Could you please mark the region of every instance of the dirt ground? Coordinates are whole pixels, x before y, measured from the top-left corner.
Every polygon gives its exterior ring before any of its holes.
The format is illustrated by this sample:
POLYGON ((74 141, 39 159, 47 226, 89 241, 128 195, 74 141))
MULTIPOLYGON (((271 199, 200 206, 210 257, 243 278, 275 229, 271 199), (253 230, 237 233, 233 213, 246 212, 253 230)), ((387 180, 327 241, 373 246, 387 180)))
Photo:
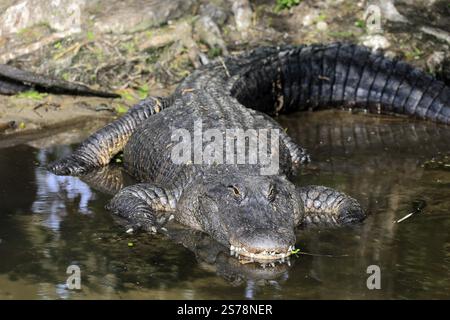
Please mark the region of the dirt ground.
POLYGON ((136 0, 117 1, 95 0, 91 1, 79 0, 26 0, 18 1, 0 0, 0 61, 23 69, 88 85, 94 88, 118 93, 123 97, 118 99, 106 99, 51 95, 29 92, 14 96, 0 96, 0 139, 58 127, 71 127, 83 120, 102 119, 106 121, 122 114, 138 101, 148 96, 168 95, 180 81, 195 69, 221 55, 233 54, 262 45, 294 44, 342 41, 357 43, 383 50, 390 56, 399 56, 405 60, 436 75, 448 83, 450 71, 450 7, 445 0, 414 1, 410 0, 392 1, 388 0, 366 1, 328 0, 315 1, 311 0, 290 1, 272 0, 215 0, 211 1, 195 0, 150 1, 136 0), (379 27, 375 31, 373 20, 379 27))

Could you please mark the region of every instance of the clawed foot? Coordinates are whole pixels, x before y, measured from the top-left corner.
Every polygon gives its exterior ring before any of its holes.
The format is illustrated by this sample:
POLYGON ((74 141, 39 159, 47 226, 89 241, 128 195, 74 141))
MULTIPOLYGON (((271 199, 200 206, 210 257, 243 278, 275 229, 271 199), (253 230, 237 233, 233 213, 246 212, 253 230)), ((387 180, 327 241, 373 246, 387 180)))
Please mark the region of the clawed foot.
POLYGON ((161 226, 158 223, 153 211, 149 207, 141 206, 142 205, 135 206, 132 200, 130 204, 123 201, 125 199, 118 199, 115 197, 104 207, 108 210, 113 214, 127 221, 126 230, 128 232, 132 232, 143 231, 151 233, 157 233, 161 226))
POLYGON ((322 226, 326 225, 333 226, 338 226, 356 223, 362 221, 366 216, 361 206, 356 199, 350 197, 343 193, 333 189, 322 186, 307 186, 299 189, 300 196, 304 204, 305 214, 304 223, 307 225, 313 225, 322 226))
POLYGON ((362 221, 366 216, 363 210, 360 205, 355 199, 348 197, 339 205, 337 216, 337 220, 340 225, 344 225, 353 224, 362 221))
POLYGON ((72 155, 57 161, 50 163, 47 167, 48 170, 57 175, 69 175, 76 176, 81 175, 87 172, 89 168, 89 166, 81 160, 72 155))

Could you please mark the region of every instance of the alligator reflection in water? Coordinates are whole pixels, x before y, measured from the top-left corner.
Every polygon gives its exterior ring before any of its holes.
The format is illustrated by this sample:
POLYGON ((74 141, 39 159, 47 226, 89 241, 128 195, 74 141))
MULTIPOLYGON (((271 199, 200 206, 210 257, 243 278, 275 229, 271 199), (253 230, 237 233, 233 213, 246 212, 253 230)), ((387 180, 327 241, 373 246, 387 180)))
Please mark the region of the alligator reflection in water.
POLYGON ((298 245, 303 251, 322 254, 351 255, 346 258, 336 258, 301 256, 301 260, 291 258, 292 266, 280 264, 265 269, 253 264, 240 264, 227 250, 204 234, 174 224, 169 226, 167 235, 126 234, 103 207, 115 191, 133 182, 115 165, 82 178, 52 176, 43 166, 46 162, 71 152, 68 146, 36 149, 23 145, 0 150, 0 240, 0 297, 45 298, 295 298, 356 298, 447 297, 450 284, 450 241, 448 234, 450 222, 448 189, 450 185, 450 172, 444 169, 428 170, 421 167, 422 162, 439 154, 449 152, 450 130, 446 127, 424 122, 359 115, 349 116, 342 112, 307 113, 281 118, 281 123, 288 128, 290 135, 309 148, 314 163, 299 175, 298 184, 323 184, 343 190, 360 200, 370 213, 369 217, 361 226, 335 230, 298 230, 298 245), (382 267, 382 291, 369 293, 365 285, 367 265, 378 264, 382 267), (82 291, 76 292, 65 289, 66 267, 71 264, 80 265, 82 272, 82 291), (424 212, 399 224, 392 223, 411 211, 412 202, 419 199, 428 202, 424 212))
MULTIPOLYGON (((94 195, 88 185, 79 179, 69 176, 57 176, 49 173, 43 168, 40 167, 35 170, 37 190, 36 195, 36 200, 32 206, 32 213, 43 214, 48 215, 48 219, 45 220, 44 224, 52 229, 59 230, 59 224, 66 213, 66 202, 71 202, 79 197, 78 212, 83 214, 87 214, 91 212, 88 205, 90 200, 94 200, 94 195)), ((46 150, 39 150, 37 157, 40 163, 48 163, 46 150)))

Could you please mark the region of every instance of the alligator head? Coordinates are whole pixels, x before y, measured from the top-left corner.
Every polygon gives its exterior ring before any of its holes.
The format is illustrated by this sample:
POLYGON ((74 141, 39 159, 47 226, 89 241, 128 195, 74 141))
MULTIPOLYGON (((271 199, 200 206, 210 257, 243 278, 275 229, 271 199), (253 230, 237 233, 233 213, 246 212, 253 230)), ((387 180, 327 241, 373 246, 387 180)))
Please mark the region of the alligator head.
POLYGON ((204 177, 190 186, 180 200, 178 209, 180 213, 178 220, 187 225, 203 231, 207 233, 220 243, 230 248, 232 254, 255 260, 267 260, 282 259, 289 256, 295 245, 295 227, 298 223, 303 211, 300 206, 302 202, 299 198, 294 184, 282 176, 245 176, 237 174, 217 175, 204 177))

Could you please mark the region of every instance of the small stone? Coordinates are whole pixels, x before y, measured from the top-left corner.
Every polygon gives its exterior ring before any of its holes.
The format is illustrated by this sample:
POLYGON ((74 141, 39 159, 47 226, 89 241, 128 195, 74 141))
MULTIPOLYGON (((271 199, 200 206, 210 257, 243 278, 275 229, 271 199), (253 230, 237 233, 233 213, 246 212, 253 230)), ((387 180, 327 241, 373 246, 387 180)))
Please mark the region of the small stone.
POLYGON ((232 10, 234 14, 237 30, 243 34, 244 35, 246 34, 251 25, 253 12, 252 11, 250 4, 248 0, 234 0, 232 6, 232 10))
MULTIPOLYGON (((212 18, 208 16, 203 16, 196 21, 195 26, 195 31, 199 38, 204 42, 211 48, 219 48, 222 54, 228 54, 225 42, 222 37, 220 30, 218 26, 212 18)), ((207 64, 209 62, 204 60, 203 64, 207 64)))
POLYGON ((228 16, 225 10, 220 7, 215 5, 216 4, 209 3, 205 4, 200 5, 200 14, 204 16, 207 16, 214 20, 218 25, 221 25, 225 23, 228 17, 228 16))
POLYGON ((441 51, 435 51, 428 57, 426 63, 428 68, 431 73, 435 73, 440 71, 442 68, 443 63, 445 58, 445 52, 441 51))
POLYGON ((317 29, 321 31, 326 31, 328 29, 328 25, 327 23, 323 21, 319 21, 316 25, 317 29))
POLYGON ((366 46, 372 48, 374 51, 380 49, 385 49, 389 47, 391 45, 387 38, 381 35, 375 34, 377 35, 369 35, 362 38, 362 43, 366 46))
POLYGON ((302 22, 303 26, 311 26, 317 18, 318 14, 316 13, 312 13, 304 16, 302 22))

